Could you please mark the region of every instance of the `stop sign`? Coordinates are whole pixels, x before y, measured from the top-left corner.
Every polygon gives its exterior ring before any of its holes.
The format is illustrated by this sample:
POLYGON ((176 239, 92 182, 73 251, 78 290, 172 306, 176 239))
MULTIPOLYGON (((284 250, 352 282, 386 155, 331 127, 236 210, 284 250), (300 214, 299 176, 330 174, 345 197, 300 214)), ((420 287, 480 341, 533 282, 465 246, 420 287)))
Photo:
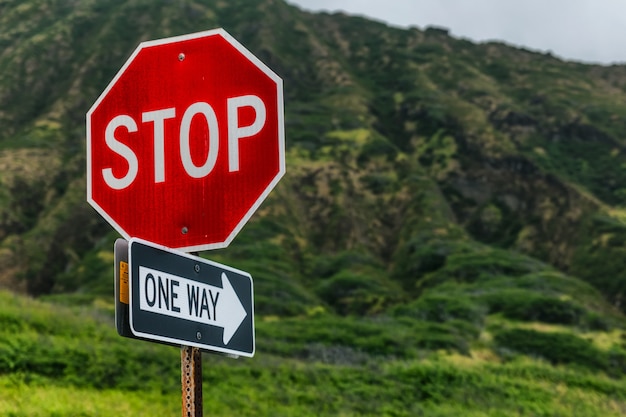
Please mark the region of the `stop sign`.
POLYGON ((136 237, 179 250, 196 251, 227 246, 285 173, 282 80, 224 30, 215 30, 141 43, 87 113, 87 201, 125 238, 136 237))

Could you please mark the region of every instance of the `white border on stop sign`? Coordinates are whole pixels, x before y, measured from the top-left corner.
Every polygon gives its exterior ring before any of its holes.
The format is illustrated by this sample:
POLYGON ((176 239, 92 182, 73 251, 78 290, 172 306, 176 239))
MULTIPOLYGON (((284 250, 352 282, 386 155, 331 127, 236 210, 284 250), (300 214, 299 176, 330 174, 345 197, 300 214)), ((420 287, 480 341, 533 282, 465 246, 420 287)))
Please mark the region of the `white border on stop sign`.
POLYGON ((235 48, 266 75, 276 83, 277 89, 278 142, 279 160, 279 172, 251 207, 224 242, 186 247, 174 248, 178 250, 190 252, 223 248, 227 247, 260 206, 284 175, 286 171, 285 162, 284 102, 282 79, 232 36, 222 28, 215 29, 177 36, 141 42, 87 112, 86 117, 87 142, 86 146, 87 154, 87 201, 117 231, 128 240, 134 237, 129 234, 92 199, 91 134, 91 115, 114 86, 142 49, 155 46, 212 36, 221 36, 235 48))

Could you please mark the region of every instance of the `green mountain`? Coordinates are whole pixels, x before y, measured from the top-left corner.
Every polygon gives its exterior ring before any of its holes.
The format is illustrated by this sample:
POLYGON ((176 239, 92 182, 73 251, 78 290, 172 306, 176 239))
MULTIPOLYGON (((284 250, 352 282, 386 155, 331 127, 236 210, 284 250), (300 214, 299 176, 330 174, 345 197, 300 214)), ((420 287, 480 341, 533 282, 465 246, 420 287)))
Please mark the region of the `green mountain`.
POLYGON ((477 44, 450 36, 444 28, 400 29, 351 15, 306 13, 280 0, 123 1, 0 0, 0 287, 12 291, 0 294, 0 394, 0 415, 87 415, 116 412, 105 405, 112 398, 126 405, 118 410, 156 414, 177 410, 177 353, 170 348, 118 338, 112 329, 112 249, 116 234, 85 202, 85 113, 141 41, 223 27, 284 79, 288 174, 228 248, 201 255, 250 272, 254 278, 258 352, 255 359, 233 362, 212 357, 205 390, 217 393, 208 402, 218 414, 259 415, 621 415, 626 406, 626 390, 622 389, 626 367, 626 249, 626 67, 581 64, 495 42, 477 44), (50 405, 24 406, 32 389, 50 405), (80 395, 90 399, 91 409, 71 401, 80 395), (242 398, 232 395, 232 387, 244 385, 242 398), (75 357, 89 363, 77 369, 75 357), (158 400, 160 393, 175 402, 158 400))

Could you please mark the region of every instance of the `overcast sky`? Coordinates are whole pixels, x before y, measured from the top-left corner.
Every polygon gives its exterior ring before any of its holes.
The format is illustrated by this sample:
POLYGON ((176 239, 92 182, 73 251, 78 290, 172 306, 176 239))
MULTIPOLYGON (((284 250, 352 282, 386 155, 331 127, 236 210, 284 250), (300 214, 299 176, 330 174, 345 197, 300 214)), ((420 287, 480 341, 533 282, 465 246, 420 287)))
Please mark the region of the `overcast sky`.
POLYGON ((308 10, 342 11, 365 16, 403 27, 416 26, 422 30, 430 25, 447 27, 453 36, 467 38, 474 41, 497 40, 543 52, 549 51, 563 59, 606 64, 617 63, 626 63, 626 0, 286 0, 308 10))

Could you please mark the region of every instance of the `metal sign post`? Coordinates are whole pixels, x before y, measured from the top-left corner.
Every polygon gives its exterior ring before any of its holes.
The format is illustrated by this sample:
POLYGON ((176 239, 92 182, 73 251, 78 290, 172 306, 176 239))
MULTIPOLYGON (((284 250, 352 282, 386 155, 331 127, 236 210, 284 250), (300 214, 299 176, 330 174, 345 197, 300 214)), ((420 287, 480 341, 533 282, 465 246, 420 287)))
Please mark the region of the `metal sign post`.
POLYGON ((202 386, 202 358, 200 348, 189 346, 181 346, 181 375, 182 397, 182 417, 201 417, 203 413, 202 386))
MULTIPOLYGON (((190 346, 183 345, 181 348, 181 381, 182 403, 182 417, 203 417, 202 378, 202 355, 199 348, 190 346)), ((192 253, 192 255, 197 256, 197 252, 192 253)))

